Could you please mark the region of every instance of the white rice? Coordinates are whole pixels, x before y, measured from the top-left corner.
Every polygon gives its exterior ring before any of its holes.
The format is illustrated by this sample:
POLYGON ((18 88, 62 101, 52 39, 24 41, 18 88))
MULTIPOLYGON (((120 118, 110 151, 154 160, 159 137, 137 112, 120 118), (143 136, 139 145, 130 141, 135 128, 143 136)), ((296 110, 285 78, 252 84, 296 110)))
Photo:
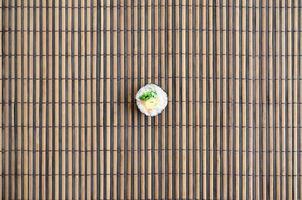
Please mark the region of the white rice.
POLYGON ((136 95, 136 102, 138 107, 141 112, 148 116, 155 116, 159 114, 164 110, 167 105, 168 101, 167 94, 158 86, 154 84, 147 84, 138 91, 136 95), (156 92, 158 96, 159 100, 159 104, 153 109, 151 110, 147 110, 142 103, 142 99, 141 101, 139 98, 144 92, 152 90, 156 92))

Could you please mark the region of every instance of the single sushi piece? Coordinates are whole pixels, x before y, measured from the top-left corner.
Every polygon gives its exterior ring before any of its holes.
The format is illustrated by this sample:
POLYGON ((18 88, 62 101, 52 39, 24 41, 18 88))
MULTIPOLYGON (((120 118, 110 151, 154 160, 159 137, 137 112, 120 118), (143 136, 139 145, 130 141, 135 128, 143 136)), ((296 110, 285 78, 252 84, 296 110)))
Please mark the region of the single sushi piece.
POLYGON ((163 90, 158 86, 154 84, 147 84, 138 91, 136 95, 136 102, 138 107, 141 112, 148 116, 155 116, 159 114, 164 110, 167 105, 168 101, 167 95, 164 90, 163 90))

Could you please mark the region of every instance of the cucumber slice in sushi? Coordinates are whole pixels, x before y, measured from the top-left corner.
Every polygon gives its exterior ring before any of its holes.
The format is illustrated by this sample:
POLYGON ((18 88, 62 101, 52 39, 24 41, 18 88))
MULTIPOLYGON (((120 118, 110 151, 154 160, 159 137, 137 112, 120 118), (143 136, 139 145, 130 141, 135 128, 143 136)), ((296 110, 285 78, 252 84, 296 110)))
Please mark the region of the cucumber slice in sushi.
POLYGON ((147 84, 138 91, 136 95, 136 102, 138 107, 141 112, 148 116, 155 116, 159 114, 164 110, 167 105, 168 101, 167 94, 158 86, 154 84, 147 84))

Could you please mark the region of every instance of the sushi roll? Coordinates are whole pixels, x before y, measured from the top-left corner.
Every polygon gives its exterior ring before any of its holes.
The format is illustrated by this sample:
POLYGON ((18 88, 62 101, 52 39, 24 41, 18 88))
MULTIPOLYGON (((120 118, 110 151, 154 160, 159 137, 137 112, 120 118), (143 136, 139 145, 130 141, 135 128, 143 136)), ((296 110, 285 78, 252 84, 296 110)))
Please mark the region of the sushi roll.
POLYGON ((136 95, 136 102, 138 107, 141 112, 148 116, 155 116, 159 114, 164 110, 167 105, 168 100, 167 95, 160 87, 154 84, 147 84, 138 91, 136 95))

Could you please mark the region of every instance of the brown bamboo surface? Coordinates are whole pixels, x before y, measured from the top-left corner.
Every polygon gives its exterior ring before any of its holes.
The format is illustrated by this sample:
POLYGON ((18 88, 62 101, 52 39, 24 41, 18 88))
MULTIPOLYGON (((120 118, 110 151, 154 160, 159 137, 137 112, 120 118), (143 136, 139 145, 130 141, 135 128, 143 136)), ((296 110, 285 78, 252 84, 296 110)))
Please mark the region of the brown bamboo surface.
POLYGON ((302 0, 198 0, 92 0, 1 0, 0 25, 1 29, 0 108, 1 133, 0 140, 0 195, 2 199, 302 199, 301 151, 301 78, 301 50, 302 0), (168 106, 162 114, 153 118, 146 117, 137 110, 134 98, 138 89, 145 84, 153 82, 159 85, 169 94, 168 106))

